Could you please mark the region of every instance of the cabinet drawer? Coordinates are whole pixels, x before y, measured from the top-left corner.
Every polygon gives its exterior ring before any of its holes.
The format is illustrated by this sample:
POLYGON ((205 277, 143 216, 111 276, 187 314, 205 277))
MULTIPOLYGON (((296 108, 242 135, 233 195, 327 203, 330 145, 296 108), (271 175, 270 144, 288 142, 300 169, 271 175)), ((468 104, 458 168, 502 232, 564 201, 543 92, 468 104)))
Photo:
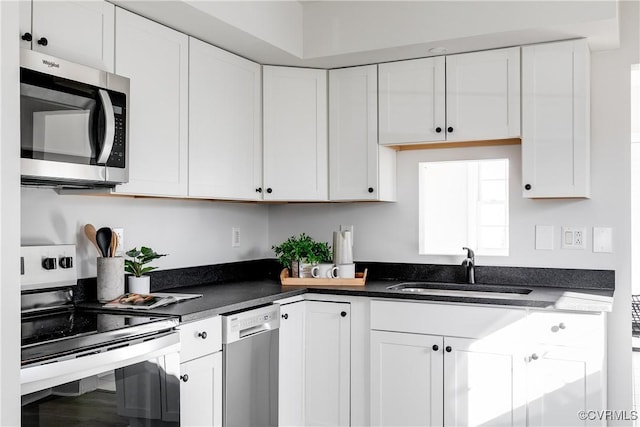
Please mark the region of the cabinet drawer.
POLYGON ((530 311, 527 321, 527 332, 528 340, 532 343, 556 346, 577 347, 581 348, 594 346, 598 344, 602 345, 604 337, 604 314, 579 313, 530 311))
POLYGON ((426 334, 476 338, 482 338, 490 336, 497 339, 498 337, 511 339, 519 337, 524 330, 524 321, 526 313, 524 309, 508 309, 502 308, 423 303, 413 303, 386 301, 371 301, 371 329, 426 334))
POLYGON ((185 362, 221 350, 222 346, 221 341, 221 319, 219 315, 211 318, 179 325, 181 345, 181 362, 185 362))

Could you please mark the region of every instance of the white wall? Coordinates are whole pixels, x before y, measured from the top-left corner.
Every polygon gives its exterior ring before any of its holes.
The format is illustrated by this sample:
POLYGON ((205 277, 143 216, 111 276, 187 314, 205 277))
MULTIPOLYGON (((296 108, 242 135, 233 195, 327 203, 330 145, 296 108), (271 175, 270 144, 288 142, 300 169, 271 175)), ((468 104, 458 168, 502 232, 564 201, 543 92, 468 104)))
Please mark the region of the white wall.
POLYGON ((96 277, 96 251, 83 234, 84 225, 91 222, 96 227, 124 228, 125 248, 129 249, 143 245, 152 247, 156 251, 170 255, 154 262, 160 269, 177 268, 263 258, 271 255, 266 251, 267 237, 267 206, 257 204, 214 202, 208 201, 94 196, 60 195, 50 189, 22 188, 22 222, 21 226, 22 244, 77 244, 78 270, 79 277, 96 277), (240 227, 241 247, 231 248, 231 227, 240 227))

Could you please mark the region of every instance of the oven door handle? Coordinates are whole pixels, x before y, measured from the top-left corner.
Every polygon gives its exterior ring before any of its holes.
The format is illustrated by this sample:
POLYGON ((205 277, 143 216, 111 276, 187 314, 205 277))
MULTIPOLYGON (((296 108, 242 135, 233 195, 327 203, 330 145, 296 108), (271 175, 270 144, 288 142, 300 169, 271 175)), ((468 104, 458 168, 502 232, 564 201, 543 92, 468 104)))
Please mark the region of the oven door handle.
POLYGON ((173 353, 178 353, 180 349, 179 333, 173 331, 160 337, 137 343, 87 355, 29 367, 22 368, 20 373, 21 385, 21 394, 23 395, 102 373, 111 370, 127 366, 167 355, 173 353))
POLYGON ((105 115, 105 133, 102 148, 98 157, 96 163, 100 165, 105 164, 109 158, 113 147, 115 134, 115 115, 111 99, 107 91, 103 89, 99 89, 99 95, 101 99, 103 111, 105 115))

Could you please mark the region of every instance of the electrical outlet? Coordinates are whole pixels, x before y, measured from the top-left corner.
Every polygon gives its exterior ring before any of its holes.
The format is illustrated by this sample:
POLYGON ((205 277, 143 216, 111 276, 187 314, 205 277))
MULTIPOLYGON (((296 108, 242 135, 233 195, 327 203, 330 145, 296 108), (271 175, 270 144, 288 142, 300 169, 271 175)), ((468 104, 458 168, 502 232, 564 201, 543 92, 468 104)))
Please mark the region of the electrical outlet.
POLYGON ((115 254, 116 256, 120 256, 124 255, 125 250, 124 237, 124 229, 122 228, 115 228, 111 231, 116 234, 118 238, 118 245, 116 249, 115 254))
POLYGON ((578 249, 582 250, 586 248, 585 247, 586 229, 579 227, 562 227, 562 249, 578 249))
POLYGON ((232 227, 232 247, 240 247, 240 228, 238 227, 232 227))

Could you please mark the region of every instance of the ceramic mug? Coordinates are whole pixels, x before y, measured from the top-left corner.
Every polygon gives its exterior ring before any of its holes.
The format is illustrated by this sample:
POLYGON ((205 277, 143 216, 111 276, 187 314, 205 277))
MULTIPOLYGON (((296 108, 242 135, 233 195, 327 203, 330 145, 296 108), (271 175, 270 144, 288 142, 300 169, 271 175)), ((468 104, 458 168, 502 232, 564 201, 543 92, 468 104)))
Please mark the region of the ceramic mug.
POLYGON ((350 263, 348 264, 340 264, 337 266, 338 270, 338 276, 336 277, 345 278, 355 278, 355 263, 350 263))
POLYGON ((332 264, 328 263, 322 263, 313 267, 311 273, 314 278, 334 278, 338 277, 338 268, 332 264))

